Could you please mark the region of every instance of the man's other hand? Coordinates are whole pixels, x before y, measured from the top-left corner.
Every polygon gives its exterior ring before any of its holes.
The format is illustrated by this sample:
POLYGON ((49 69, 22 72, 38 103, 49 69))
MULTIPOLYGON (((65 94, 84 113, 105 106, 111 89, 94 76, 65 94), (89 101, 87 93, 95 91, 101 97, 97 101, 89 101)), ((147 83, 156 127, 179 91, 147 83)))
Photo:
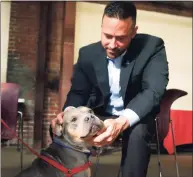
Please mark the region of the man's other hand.
POLYGON ((51 121, 51 125, 53 133, 55 134, 55 130, 56 124, 63 124, 63 120, 64 112, 62 112, 58 114, 56 118, 55 118, 51 121))

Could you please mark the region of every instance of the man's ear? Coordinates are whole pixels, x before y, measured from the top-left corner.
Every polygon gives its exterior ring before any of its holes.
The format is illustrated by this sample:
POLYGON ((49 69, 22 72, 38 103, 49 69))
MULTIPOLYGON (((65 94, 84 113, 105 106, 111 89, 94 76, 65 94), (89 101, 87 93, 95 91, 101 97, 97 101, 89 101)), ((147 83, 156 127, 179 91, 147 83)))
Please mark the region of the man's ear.
POLYGON ((139 26, 135 26, 135 28, 133 30, 131 38, 133 39, 137 33, 138 27, 139 26))
POLYGON ((64 112, 70 111, 71 110, 76 108, 72 106, 69 106, 65 108, 64 112))

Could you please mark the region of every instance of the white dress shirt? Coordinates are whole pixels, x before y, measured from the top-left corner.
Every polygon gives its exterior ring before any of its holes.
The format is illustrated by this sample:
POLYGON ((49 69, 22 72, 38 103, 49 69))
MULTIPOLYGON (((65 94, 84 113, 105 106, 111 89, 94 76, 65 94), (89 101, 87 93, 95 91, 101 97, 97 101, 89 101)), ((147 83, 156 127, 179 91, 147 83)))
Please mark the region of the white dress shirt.
POLYGON ((120 75, 122 58, 126 52, 125 51, 122 55, 114 59, 111 59, 107 57, 108 59, 108 70, 109 80, 110 92, 111 94, 109 102, 107 106, 106 112, 110 114, 118 116, 122 115, 128 118, 130 126, 132 126, 137 123, 140 119, 138 115, 132 110, 128 108, 124 109, 124 106, 122 97, 120 93, 120 88, 121 90, 120 83, 120 75))

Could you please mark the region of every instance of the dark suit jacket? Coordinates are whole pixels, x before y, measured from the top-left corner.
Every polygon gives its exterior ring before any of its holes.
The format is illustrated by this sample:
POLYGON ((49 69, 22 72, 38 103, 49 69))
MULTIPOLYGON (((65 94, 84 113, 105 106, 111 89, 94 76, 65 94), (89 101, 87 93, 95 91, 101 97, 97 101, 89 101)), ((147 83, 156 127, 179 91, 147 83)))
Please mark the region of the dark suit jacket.
MULTIPOLYGON (((124 108, 129 108, 136 112, 141 120, 147 116, 154 117, 157 112, 158 113, 160 101, 165 91, 168 81, 168 64, 163 40, 157 37, 144 34, 137 34, 131 43, 123 59, 121 68, 120 81, 121 90, 120 90, 124 103, 124 108)), ((107 62, 108 62, 104 48, 101 46, 101 42, 98 42, 81 48, 79 52, 79 57, 74 69, 72 80, 72 85, 67 97, 66 103, 64 105, 64 109, 68 106, 76 106, 85 105, 94 109, 95 113, 99 114, 103 114, 110 97, 110 93, 108 77, 107 62)))

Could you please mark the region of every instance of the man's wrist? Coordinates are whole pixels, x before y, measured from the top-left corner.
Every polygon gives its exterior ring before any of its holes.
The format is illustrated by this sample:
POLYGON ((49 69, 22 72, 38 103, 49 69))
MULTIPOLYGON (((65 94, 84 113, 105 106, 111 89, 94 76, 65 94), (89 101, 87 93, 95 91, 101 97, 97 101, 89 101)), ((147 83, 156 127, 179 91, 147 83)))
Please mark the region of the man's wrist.
POLYGON ((140 119, 136 112, 135 112, 132 110, 128 108, 124 110, 122 116, 124 116, 128 119, 130 126, 130 127, 134 125, 138 122, 140 121, 140 119))
POLYGON ((119 116, 116 120, 115 118, 116 122, 117 122, 121 124, 122 124, 123 128, 124 131, 126 129, 131 126, 130 125, 128 118, 124 116, 119 116))

